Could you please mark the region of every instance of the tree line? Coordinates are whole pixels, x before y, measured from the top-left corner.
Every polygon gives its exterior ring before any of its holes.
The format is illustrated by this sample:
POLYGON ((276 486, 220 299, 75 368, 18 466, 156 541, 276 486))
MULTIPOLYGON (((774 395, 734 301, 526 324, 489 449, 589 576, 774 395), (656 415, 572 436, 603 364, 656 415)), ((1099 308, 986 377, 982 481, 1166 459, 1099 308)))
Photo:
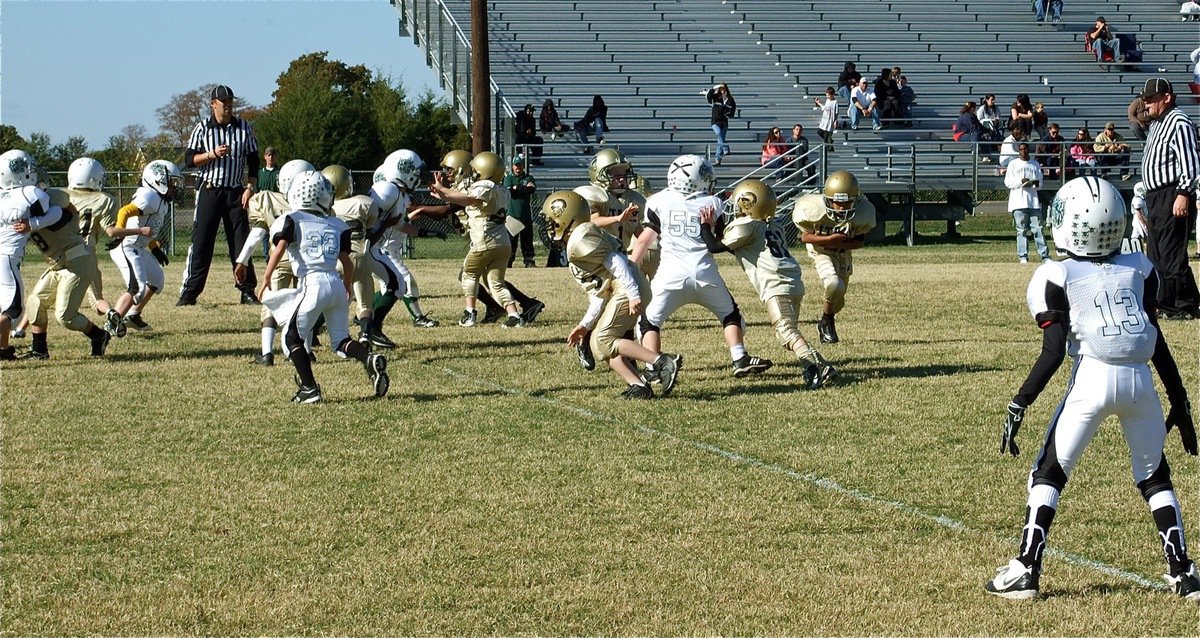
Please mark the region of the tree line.
MULTIPOLYGON (((328 52, 314 52, 297 57, 278 78, 271 102, 261 108, 237 99, 235 114, 252 122, 261 149, 273 146, 281 163, 294 158, 304 158, 319 167, 335 163, 355 169, 373 169, 392 151, 404 147, 415 151, 428 163, 436 163, 451 148, 470 149, 469 132, 457 122, 453 108, 428 92, 412 101, 401 84, 360 64, 352 66, 328 58, 328 52)), ((0 149, 20 148, 30 153, 40 166, 51 172, 65 171, 73 160, 84 155, 99 160, 108 171, 139 171, 150 159, 169 159, 182 165, 183 150, 197 122, 210 116, 209 95, 215 84, 208 84, 175 96, 155 111, 160 129, 152 135, 140 124, 129 125, 109 138, 104 149, 90 149, 84 136, 72 136, 60 144, 52 144, 48 134, 33 131, 26 139, 11 125, 0 125, 0 149)))

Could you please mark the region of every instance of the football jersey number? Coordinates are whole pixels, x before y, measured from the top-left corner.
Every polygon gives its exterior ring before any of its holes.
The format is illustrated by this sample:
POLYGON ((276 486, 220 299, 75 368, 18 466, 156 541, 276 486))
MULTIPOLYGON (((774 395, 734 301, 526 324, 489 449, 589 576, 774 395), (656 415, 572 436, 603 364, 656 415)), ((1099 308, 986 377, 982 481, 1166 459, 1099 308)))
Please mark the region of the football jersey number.
POLYGON ((788 251, 784 237, 779 231, 773 228, 768 228, 765 234, 765 239, 767 247, 770 253, 774 258, 782 260, 791 258, 790 252, 788 251))
POLYGON ((338 253, 338 244, 336 234, 331 230, 319 232, 310 232, 306 234, 303 249, 305 256, 314 259, 319 259, 323 256, 335 257, 338 253))
POLYGON ((1097 294, 1094 300, 1094 304, 1099 310, 1105 324, 1102 329, 1102 335, 1106 337, 1113 337, 1118 336, 1123 332, 1134 334, 1139 334, 1145 331, 1145 322, 1141 320, 1142 310, 1137 296, 1131 289, 1123 288, 1117 290, 1110 296, 1109 291, 1102 291, 1097 294))
POLYGON ((40 250, 44 252, 48 250, 49 246, 45 239, 37 232, 32 232, 29 237, 29 240, 33 242, 40 250))
POLYGON ((79 225, 80 235, 84 237, 90 236, 92 231, 93 217, 93 212, 89 210, 85 210, 81 212, 79 225))
POLYGON ((678 237, 685 237, 696 239, 701 236, 698 219, 690 218, 686 210, 669 210, 666 227, 668 234, 678 237))

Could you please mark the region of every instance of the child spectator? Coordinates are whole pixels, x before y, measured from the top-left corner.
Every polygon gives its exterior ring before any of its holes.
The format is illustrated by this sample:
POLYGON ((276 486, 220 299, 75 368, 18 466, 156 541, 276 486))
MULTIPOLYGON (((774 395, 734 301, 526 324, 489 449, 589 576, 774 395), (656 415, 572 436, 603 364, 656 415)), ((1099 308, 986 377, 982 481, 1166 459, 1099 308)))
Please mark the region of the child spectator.
MULTIPOLYGON (((818 98, 814 100, 815 105, 821 112, 820 120, 818 129, 820 135, 824 142, 826 150, 830 152, 833 150, 833 132, 837 127, 837 116, 838 100, 833 87, 827 87, 825 94, 825 99, 824 103, 818 98)), ((849 64, 850 68, 854 65, 849 64)))

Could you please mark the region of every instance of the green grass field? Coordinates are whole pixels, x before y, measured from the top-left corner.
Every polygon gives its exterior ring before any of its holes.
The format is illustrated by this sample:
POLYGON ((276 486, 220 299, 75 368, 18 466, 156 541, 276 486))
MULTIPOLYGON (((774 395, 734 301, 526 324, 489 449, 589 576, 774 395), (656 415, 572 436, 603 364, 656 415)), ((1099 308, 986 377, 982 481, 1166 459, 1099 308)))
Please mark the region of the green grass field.
MULTIPOLYGON (((873 246, 858 253, 846 311, 838 319, 842 343, 820 349, 843 373, 831 386, 812 393, 798 390, 799 368, 776 344, 764 310, 731 258, 721 257, 722 269, 747 317, 750 352, 776 359, 776 368, 759 378, 734 380, 716 322, 701 309, 684 309, 663 329, 664 347, 687 357, 679 386, 671 399, 623 403, 615 374, 580 371, 563 339, 585 308, 585 297, 564 269, 515 269, 510 279, 549 304, 535 325, 521 330, 452 326, 460 311, 455 244, 421 239, 417 255, 448 255, 410 261, 439 329, 416 330, 395 310, 387 331, 401 345, 390 358, 391 395, 374 401, 362 369, 321 350, 316 368, 327 402, 295 407, 291 366, 249 366, 258 345, 258 308, 239 306, 224 269, 216 268, 199 307, 173 307, 182 258, 168 266, 168 290, 145 314, 155 330, 114 341, 105 360, 91 360, 85 338, 52 325, 50 361, 20 361, 2 368, 3 457, 0 622, 6 635, 1003 635, 1196 635, 1199 612, 1167 592, 1158 575, 1165 569, 1154 524, 1130 477, 1124 442, 1115 423, 1101 429, 1064 494, 1042 580, 1044 598, 1029 604, 986 596, 981 584, 1017 550, 1027 471, 1067 377, 1066 365, 1029 413, 1019 460, 997 453, 1004 408, 1037 355, 1041 339, 1023 303, 1034 265, 1018 265, 1003 216, 969 218, 961 242, 873 246)), ((1200 539, 1199 469, 1171 433, 1167 449, 1192 540, 1200 539)), ((1164 325, 1193 397, 1198 397, 1200 342, 1194 321, 1164 325)), ((802 332, 815 341, 819 296, 804 299, 802 332)), ((818 289, 809 261, 801 256, 809 291, 818 289)), ((116 290, 116 272, 106 263, 105 281, 116 290)))

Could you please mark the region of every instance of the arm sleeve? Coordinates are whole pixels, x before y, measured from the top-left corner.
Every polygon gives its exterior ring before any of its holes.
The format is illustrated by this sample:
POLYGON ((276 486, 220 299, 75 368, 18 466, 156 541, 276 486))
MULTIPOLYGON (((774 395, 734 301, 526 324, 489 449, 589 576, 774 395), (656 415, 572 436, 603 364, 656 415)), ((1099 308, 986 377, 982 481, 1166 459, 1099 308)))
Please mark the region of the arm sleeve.
POLYGON ((196 126, 191 135, 185 148, 184 157, 185 168, 196 168, 194 160, 196 154, 206 151, 203 147, 203 122, 196 126))
POLYGON ((31 208, 29 223, 32 230, 36 230, 56 224, 62 218, 63 212, 62 208, 58 206, 51 206, 43 213, 40 202, 36 202, 31 208))
POLYGON ((1200 176, 1200 155, 1196 148, 1197 139, 1194 128, 1181 120, 1177 125, 1177 133, 1171 137, 1171 146, 1179 159, 1180 167, 1179 180, 1176 185, 1176 193, 1191 195, 1196 189, 1197 181, 1200 176))
POLYGON ((583 316, 579 321, 579 325, 583 326, 589 331, 593 329, 601 313, 605 303, 604 299, 593 294, 588 294, 589 304, 583 316))
POLYGON ((290 244, 295 242, 295 228, 294 221, 290 215, 284 217, 281 230, 274 235, 271 239, 271 244, 275 246, 280 240, 286 241, 290 244))
POLYGON ((250 231, 242 249, 237 258, 237 263, 244 265, 248 265, 249 261, 255 253, 256 249, 267 235, 267 230, 259 226, 255 226, 250 231))
POLYGON ((707 246, 708 250, 714 254, 725 252, 729 252, 730 248, 717 239, 710 224, 702 224, 700 230, 701 238, 707 246))
POLYGON ((625 290, 631 296, 640 295, 641 291, 636 278, 632 271, 628 260, 623 254, 616 252, 612 252, 605 257, 604 264, 607 269, 611 272, 614 278, 625 290))
POLYGON ((347 228, 340 234, 339 248, 339 252, 346 253, 352 252, 352 240, 351 238, 352 234, 351 229, 347 228))
MULTIPOLYGON (((247 180, 254 179, 256 183, 259 172, 260 162, 256 146, 252 143, 252 148, 247 150, 246 157, 248 172, 247 180)), ((251 137, 251 141, 253 142, 253 137, 251 137)))
POLYGON ((661 236, 661 224, 660 219, 657 213, 654 209, 647 209, 646 213, 644 226, 652 230, 661 236))
POLYGON ((1022 406, 1029 406, 1035 401, 1061 365, 1066 352, 1066 344, 1069 326, 1069 314, 1067 298, 1064 289, 1053 283, 1047 282, 1045 290, 1046 298, 1046 310, 1037 313, 1035 319, 1043 331, 1043 339, 1042 350, 1025 381, 1013 399, 1014 402, 1022 406))

